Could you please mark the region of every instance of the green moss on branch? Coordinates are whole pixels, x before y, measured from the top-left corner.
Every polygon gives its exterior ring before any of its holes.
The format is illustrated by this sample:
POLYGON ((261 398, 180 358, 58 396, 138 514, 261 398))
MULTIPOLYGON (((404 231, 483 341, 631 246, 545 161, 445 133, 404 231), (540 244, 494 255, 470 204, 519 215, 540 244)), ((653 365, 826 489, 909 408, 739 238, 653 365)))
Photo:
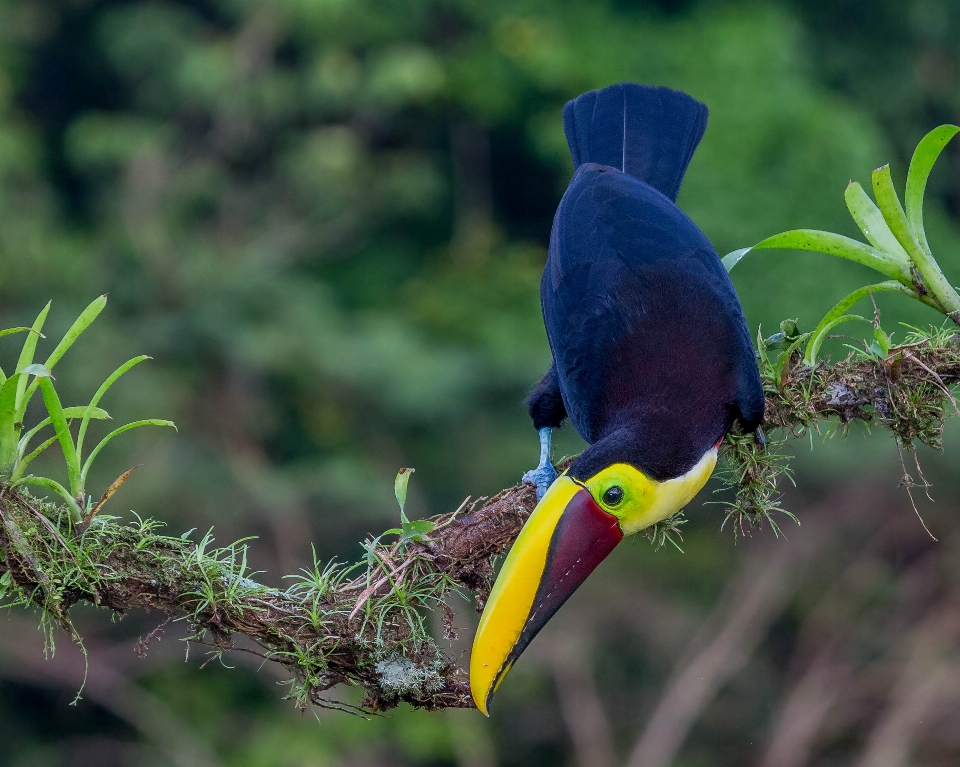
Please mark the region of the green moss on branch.
MULTIPOLYGON (((281 664, 290 674, 290 696, 298 706, 341 706, 324 695, 338 683, 363 687, 362 710, 381 711, 403 702, 429 709, 471 706, 466 672, 444 654, 426 627, 427 611, 440 609, 448 635, 452 630, 446 598, 470 590, 481 609, 493 580, 493 560, 509 548, 536 502, 532 487, 513 486, 493 498, 433 519, 433 529, 422 541, 404 540, 385 535, 365 542, 366 558, 353 565, 312 562, 283 589, 271 588, 247 578, 245 541, 217 549, 209 533, 198 540, 162 535, 159 523, 147 519, 125 524, 115 517, 96 516, 89 525, 78 525, 66 506, 48 504, 0 481, 0 595, 7 604, 39 607, 46 627, 58 626, 79 642, 69 618, 70 608, 81 600, 120 613, 133 609, 155 610, 189 625, 189 640, 221 653, 233 649, 236 637, 249 637, 266 660, 281 664)), ((951 333, 933 331, 915 336, 883 357, 857 352, 840 362, 809 367, 789 348, 776 362, 764 362, 761 372, 767 389, 766 441, 753 434, 730 434, 721 451, 725 468, 720 474, 734 491, 725 501, 728 521, 738 533, 765 522, 776 526, 775 512, 782 512, 776 483, 788 472, 782 446, 789 437, 844 431, 856 420, 888 429, 900 445, 908 448, 918 441, 939 448, 944 416, 956 408, 949 388, 960 381, 960 349, 951 333)), ((647 532, 657 546, 678 535, 682 518, 674 517, 647 532)))
POLYGON ((155 610, 188 623, 191 641, 210 646, 218 653, 231 650, 235 637, 246 636, 258 645, 264 658, 282 665, 290 672, 291 697, 300 706, 339 706, 323 695, 337 684, 360 685, 366 692, 361 708, 378 712, 404 702, 428 709, 471 706, 466 674, 444 655, 426 630, 425 611, 436 608, 454 591, 469 587, 483 600, 492 579, 491 558, 509 547, 536 501, 529 487, 515 487, 482 504, 434 519, 436 533, 423 543, 366 541, 367 559, 351 567, 313 562, 284 590, 267 587, 246 578, 246 542, 215 549, 209 533, 197 541, 160 534, 160 524, 146 519, 123 525, 117 518, 97 517, 85 530, 74 529, 69 512, 6 486, 0 486, 0 590, 8 605, 32 605, 76 639, 68 614, 71 607, 82 600, 121 614, 132 609, 155 610))

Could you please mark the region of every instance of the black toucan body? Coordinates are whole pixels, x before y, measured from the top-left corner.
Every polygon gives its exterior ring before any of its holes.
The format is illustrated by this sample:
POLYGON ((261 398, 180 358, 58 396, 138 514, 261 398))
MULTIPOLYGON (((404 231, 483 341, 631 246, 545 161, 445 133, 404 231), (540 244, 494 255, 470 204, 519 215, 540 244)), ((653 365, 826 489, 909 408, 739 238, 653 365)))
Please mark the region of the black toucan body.
POLYGON ((554 363, 529 400, 530 415, 541 436, 541 467, 527 475, 543 496, 504 563, 482 617, 471 657, 471 685, 475 703, 485 714, 495 689, 534 635, 621 539, 671 515, 687 504, 708 479, 716 463, 717 447, 736 420, 748 431, 760 426, 765 401, 751 341, 736 292, 717 254, 701 230, 674 204, 683 176, 706 126, 708 108, 688 95, 667 88, 620 84, 584 94, 564 106, 564 128, 576 170, 556 213, 541 288, 543 314, 554 363), (567 416, 589 446, 559 478, 549 462, 550 434, 567 416))

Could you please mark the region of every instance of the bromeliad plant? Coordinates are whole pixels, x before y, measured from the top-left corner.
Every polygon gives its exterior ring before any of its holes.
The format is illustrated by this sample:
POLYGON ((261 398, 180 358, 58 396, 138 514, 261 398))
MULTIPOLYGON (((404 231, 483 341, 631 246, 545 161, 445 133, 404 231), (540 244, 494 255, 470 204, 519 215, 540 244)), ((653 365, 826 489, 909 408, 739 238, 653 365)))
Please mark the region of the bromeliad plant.
POLYGON ((104 381, 86 406, 63 407, 54 384, 53 368, 106 306, 107 297, 101 296, 86 307, 43 363, 34 362, 36 347, 51 304, 45 306, 30 328, 22 327, 0 331, 0 336, 22 333, 27 334, 16 364, 9 378, 0 367, 0 480, 12 487, 27 485, 41 486, 58 494, 70 510, 75 524, 88 524, 110 497, 129 476, 133 468, 120 476, 95 504, 86 492, 87 479, 94 461, 104 447, 120 434, 142 426, 174 426, 173 421, 150 419, 131 422, 113 430, 97 443, 84 460, 84 445, 91 420, 109 419, 109 414, 98 406, 104 395, 129 369, 150 358, 142 355, 125 362, 104 381), (55 479, 26 473, 31 463, 55 442, 59 442, 65 459, 69 489, 55 479), (28 430, 25 426, 28 406, 39 389, 48 416, 28 430), (51 426, 55 433, 31 449, 31 445, 42 431, 51 426), (71 427, 75 421, 80 421, 75 439, 71 427))
MULTIPOLYGON (((869 295, 882 292, 899 292, 932 307, 960 325, 960 295, 945 277, 931 251, 926 236, 922 211, 925 188, 932 168, 945 146, 960 130, 959 126, 943 125, 929 132, 917 146, 909 166, 903 207, 892 182, 889 164, 872 171, 872 183, 876 204, 872 201, 858 182, 850 182, 844 194, 848 209, 869 244, 830 232, 805 229, 788 231, 768 238, 754 246, 734 251, 722 259, 728 272, 750 252, 763 249, 793 249, 819 252, 837 256, 869 267, 886 276, 888 280, 859 288, 842 299, 822 319, 813 331, 799 336, 788 352, 790 356, 805 342, 804 363, 811 367, 815 367, 821 346, 834 328, 848 321, 870 321, 862 316, 848 313, 855 304, 869 295)), ((890 349, 890 338, 877 326, 874 340, 880 348, 890 349)))
MULTIPOLYGON (((922 211, 925 188, 932 168, 947 143, 960 131, 959 126, 943 125, 929 132, 918 145, 909 164, 903 207, 892 182, 889 164, 872 171, 873 202, 858 182, 849 183, 844 195, 849 212, 868 242, 863 242, 831 232, 803 229, 773 235, 752 247, 735 250, 722 259, 728 272, 751 251, 770 249, 792 249, 826 253, 870 267, 889 279, 853 290, 828 311, 811 332, 801 333, 793 320, 783 321, 779 332, 766 339, 757 334, 758 362, 768 395, 774 395, 774 411, 785 406, 797 417, 787 418, 792 435, 810 434, 817 408, 811 405, 814 389, 830 384, 818 359, 823 344, 835 327, 850 321, 872 322, 874 339, 861 351, 854 348, 850 359, 863 357, 896 367, 908 355, 924 372, 931 370, 915 356, 921 347, 933 349, 933 336, 944 335, 952 339, 956 335, 942 329, 932 335, 914 331, 903 345, 896 346, 877 320, 850 313, 855 304, 874 293, 898 292, 930 306, 960 326, 960 296, 944 275, 932 253, 926 236, 922 211), (801 377, 794 377, 795 355, 803 353, 801 377)), ((776 535, 779 531, 772 512, 788 513, 779 505, 778 478, 783 475, 790 479, 783 457, 776 449, 786 438, 778 438, 771 444, 731 433, 723 444, 727 471, 721 475, 725 486, 734 490, 734 500, 722 502, 737 532, 745 520, 753 527, 766 519, 776 535)), ((940 377, 933 373, 929 385, 919 382, 911 389, 901 380, 905 398, 895 419, 886 410, 877 414, 898 439, 898 447, 910 449, 913 438, 934 445, 938 444, 942 418, 941 396, 952 398, 940 377)), ((855 415, 849 412, 841 416, 838 428, 855 415)), ((911 482, 905 466, 905 485, 911 482)))

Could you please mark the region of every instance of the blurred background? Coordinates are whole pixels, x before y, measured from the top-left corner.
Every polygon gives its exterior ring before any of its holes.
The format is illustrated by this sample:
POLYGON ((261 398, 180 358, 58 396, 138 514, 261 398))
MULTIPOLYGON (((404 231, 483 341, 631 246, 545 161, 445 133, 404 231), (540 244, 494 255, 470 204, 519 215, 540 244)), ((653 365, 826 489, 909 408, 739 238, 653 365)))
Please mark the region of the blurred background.
MULTIPOLYGON (((51 297, 48 340, 101 292, 111 299, 100 320, 58 367, 58 387, 69 404, 86 400, 109 371, 136 353, 151 354, 103 403, 116 419, 171 417, 180 431, 141 430, 113 443, 90 484, 94 495, 132 464, 146 464, 112 501, 113 512, 160 516, 174 533, 214 526, 220 542, 257 534, 251 561, 269 584, 309 563, 311 541, 321 557, 356 558, 361 537, 396 524, 392 485, 398 467, 415 466, 408 512, 425 517, 512 484, 537 461, 537 442, 521 400, 549 365, 537 291, 553 212, 572 170, 559 120, 563 103, 583 91, 626 79, 684 89, 710 105, 710 124, 679 198, 722 254, 788 228, 815 227, 855 235, 841 199, 845 184, 889 160, 901 185, 912 149, 927 129, 960 119, 960 3, 956 0, 708 1, 690 0, 181 0, 1 0, 0 5, 0 327, 28 324, 51 297)), ((797 484, 784 498, 803 526, 782 522, 788 541, 763 533, 735 541, 709 486, 690 509, 683 554, 640 541, 619 548, 540 635, 501 690, 490 721, 473 711, 430 713, 401 709, 367 721, 341 714, 298 715, 274 671, 237 654, 231 670, 184 649, 184 626, 169 624, 142 660, 133 649, 160 618, 75 610, 91 661, 82 701, 70 706, 84 676, 84 658, 64 636, 46 661, 35 614, 0 612, 0 762, 7 767, 153 766, 310 767, 325 765, 736 767, 954 765, 960 762, 960 440, 950 424, 944 453, 918 451, 936 504, 917 496, 931 541, 898 484, 903 473, 894 443, 884 432, 793 443, 797 484)), ((815 254, 769 252, 746 259, 733 274, 751 326, 772 334, 786 317, 809 329, 841 295, 876 278, 859 267, 815 254)), ((948 275, 960 281, 960 142, 953 141, 935 169, 927 197, 930 241, 948 275)), ((897 322, 940 323, 936 314, 897 297, 880 297, 884 326, 903 337, 897 322)), ((456 607, 465 653, 476 619, 469 604, 456 607)), ((558 452, 578 451, 578 437, 566 428, 558 452)), ((3 365, 15 354, 16 338, 0 340, 3 365)))

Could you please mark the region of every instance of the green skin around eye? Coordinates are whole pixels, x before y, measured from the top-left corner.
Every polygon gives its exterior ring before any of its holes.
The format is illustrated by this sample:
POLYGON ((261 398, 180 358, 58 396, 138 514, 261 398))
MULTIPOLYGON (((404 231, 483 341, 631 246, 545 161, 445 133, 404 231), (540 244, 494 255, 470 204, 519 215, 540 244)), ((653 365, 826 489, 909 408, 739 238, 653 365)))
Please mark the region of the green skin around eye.
POLYGON ((697 493, 709 477, 716 463, 716 449, 710 449, 698 463, 682 476, 660 482, 651 479, 633 466, 625 464, 614 464, 602 470, 586 481, 574 480, 588 491, 598 506, 619 521, 623 535, 631 535, 674 513, 686 505, 697 493), (604 495, 613 488, 620 488, 623 497, 615 504, 608 503, 604 495))

